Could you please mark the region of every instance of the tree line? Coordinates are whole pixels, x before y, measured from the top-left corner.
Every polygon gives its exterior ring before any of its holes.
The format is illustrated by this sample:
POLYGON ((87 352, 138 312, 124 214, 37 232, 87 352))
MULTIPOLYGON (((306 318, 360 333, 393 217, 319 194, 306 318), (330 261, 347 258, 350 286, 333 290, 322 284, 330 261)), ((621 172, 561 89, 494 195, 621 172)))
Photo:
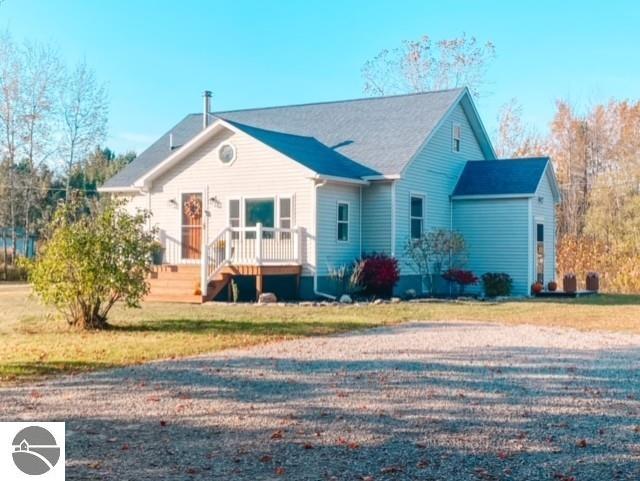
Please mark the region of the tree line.
POLYGON ((7 31, 0 33, 0 226, 3 230, 1 252, 4 279, 8 277, 8 265, 12 265, 18 252, 18 234, 25 238, 37 234, 51 217, 57 202, 68 197, 71 190, 78 189, 94 194, 97 186, 135 156, 134 154, 116 155, 109 149, 96 147, 104 142, 107 130, 108 104, 106 87, 97 81, 95 74, 84 60, 72 66, 65 64, 56 50, 44 44, 16 41, 7 31))

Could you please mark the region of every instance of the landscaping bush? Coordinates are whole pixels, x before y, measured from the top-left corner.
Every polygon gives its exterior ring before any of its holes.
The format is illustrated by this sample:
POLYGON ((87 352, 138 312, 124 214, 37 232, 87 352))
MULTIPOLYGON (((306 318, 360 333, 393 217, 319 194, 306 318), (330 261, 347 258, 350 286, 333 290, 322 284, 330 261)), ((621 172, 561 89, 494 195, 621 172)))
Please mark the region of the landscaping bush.
POLYGON ((64 316, 70 325, 88 329, 107 328, 107 314, 116 301, 123 301, 128 307, 137 307, 139 302, 149 289, 146 277, 149 271, 154 244, 152 232, 145 232, 144 226, 148 218, 148 212, 131 215, 125 212, 121 202, 106 202, 101 205, 95 203, 89 204, 85 199, 80 197, 63 204, 58 208, 48 229, 49 235, 37 260, 25 262, 34 291, 47 303, 55 306, 64 316))
POLYGON ((484 291, 486 296, 490 297, 503 296, 507 296, 511 294, 513 281, 509 274, 505 273, 484 273, 482 277, 484 291))
POLYGON ((352 276, 352 284, 359 286, 362 290, 363 294, 382 297, 389 297, 393 294, 393 289, 399 280, 399 273, 398 260, 383 253, 373 253, 365 256, 355 264, 352 276))
POLYGON ((469 270, 457 269, 450 269, 443 274, 443 278, 449 281, 457 284, 459 288, 459 295, 464 294, 464 290, 467 285, 474 285, 478 283, 478 278, 473 272, 469 270))

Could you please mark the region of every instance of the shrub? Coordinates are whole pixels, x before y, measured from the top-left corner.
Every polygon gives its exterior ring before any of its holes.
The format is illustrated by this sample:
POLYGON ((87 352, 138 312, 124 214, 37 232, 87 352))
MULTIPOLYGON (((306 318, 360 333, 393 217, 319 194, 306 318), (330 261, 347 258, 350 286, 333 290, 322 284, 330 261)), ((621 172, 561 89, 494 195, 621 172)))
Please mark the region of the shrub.
POLYGON ((443 274, 443 278, 451 282, 456 283, 459 287, 459 293, 462 294, 464 293, 464 288, 468 285, 474 285, 478 283, 478 278, 473 272, 469 270, 455 269, 450 269, 443 274))
POLYGON ((409 239, 405 248, 405 252, 410 261, 409 265, 419 274, 423 285, 428 278, 430 282, 429 286, 430 294, 433 294, 436 276, 449 269, 460 267, 466 263, 466 245, 463 237, 460 233, 444 229, 433 229, 416 239, 409 239))
POLYGON ((121 202, 109 201, 101 205, 94 203, 89 205, 84 198, 76 198, 58 208, 48 229, 50 234, 37 261, 25 261, 34 291, 47 303, 55 306, 64 316, 70 325, 88 329, 107 328, 107 316, 112 306, 118 301, 122 301, 129 307, 138 307, 139 302, 149 289, 146 277, 149 271, 153 249, 153 232, 145 232, 144 226, 149 214, 142 212, 132 216, 123 210, 121 202))
POLYGON ((486 296, 490 297, 503 296, 507 296, 511 294, 513 280, 508 273, 484 273, 482 277, 484 291, 486 296))
POLYGON ((353 276, 354 266, 344 264, 337 267, 329 266, 328 269, 329 278, 333 281, 336 287, 336 294, 338 298, 342 295, 354 291, 353 280, 353 276))
POLYGON ((352 284, 362 287, 363 294, 384 297, 391 297, 393 289, 399 280, 399 273, 398 260, 383 253, 373 253, 366 255, 356 263, 352 276, 352 284))

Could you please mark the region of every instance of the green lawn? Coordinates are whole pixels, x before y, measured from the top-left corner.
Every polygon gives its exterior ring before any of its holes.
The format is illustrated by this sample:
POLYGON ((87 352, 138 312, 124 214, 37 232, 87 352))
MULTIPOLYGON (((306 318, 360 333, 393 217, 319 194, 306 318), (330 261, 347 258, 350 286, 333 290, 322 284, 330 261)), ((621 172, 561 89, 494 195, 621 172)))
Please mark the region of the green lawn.
POLYGON ((42 306, 25 285, 0 284, 0 382, 25 380, 62 372, 75 372, 130 364, 156 359, 171 358, 296 337, 336 333, 413 320, 445 321, 463 320, 560 326, 591 330, 598 329, 640 333, 640 296, 621 296, 605 295, 574 300, 535 300, 506 302, 497 304, 480 302, 380 305, 361 307, 321 307, 230 305, 196 305, 149 303, 138 309, 114 308, 110 319, 113 329, 102 332, 82 332, 69 328, 53 311, 42 306))

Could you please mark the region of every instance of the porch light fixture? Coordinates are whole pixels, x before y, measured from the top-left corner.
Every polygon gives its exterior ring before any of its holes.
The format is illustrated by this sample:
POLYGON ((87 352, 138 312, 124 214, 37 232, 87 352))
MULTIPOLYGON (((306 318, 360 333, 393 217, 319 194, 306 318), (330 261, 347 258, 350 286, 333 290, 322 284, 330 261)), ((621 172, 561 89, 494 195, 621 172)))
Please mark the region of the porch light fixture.
POLYGON ((177 200, 174 198, 172 198, 168 200, 168 204, 173 207, 177 207, 178 205, 177 200))
POLYGON ((216 207, 220 207, 221 205, 221 203, 217 196, 213 196, 209 198, 209 203, 214 205, 216 207))

